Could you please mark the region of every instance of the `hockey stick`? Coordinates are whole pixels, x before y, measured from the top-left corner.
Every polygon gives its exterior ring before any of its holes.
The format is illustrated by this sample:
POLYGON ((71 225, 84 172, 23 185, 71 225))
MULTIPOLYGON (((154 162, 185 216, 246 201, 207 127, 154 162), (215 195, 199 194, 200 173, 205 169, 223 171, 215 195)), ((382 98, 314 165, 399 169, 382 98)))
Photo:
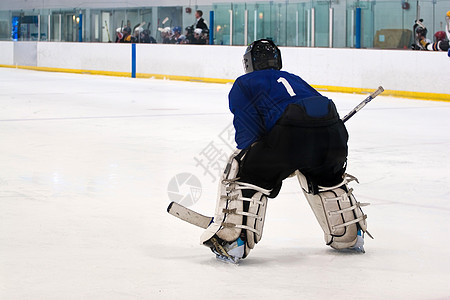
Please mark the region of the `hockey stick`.
POLYGON ((205 229, 213 222, 213 218, 202 215, 175 202, 171 202, 167 208, 167 212, 180 219, 187 222, 197 226, 205 229))
POLYGON ((368 103, 372 100, 377 96, 381 94, 384 90, 382 86, 379 86, 377 90, 376 90, 372 93, 344 117, 343 116, 342 120, 344 123, 360 110, 368 103))
POLYGON ((107 22, 105 19, 105 30, 106 28, 108 38, 108 42, 111 43, 111 40, 109 31, 109 27, 107 22))
MULTIPOLYGON (((202 215, 198 213, 175 202, 171 202, 168 207, 167 210, 168 213, 182 220, 197 226, 206 229, 213 221, 213 217, 209 217, 202 215)), ((368 103, 385 90, 380 86, 377 90, 372 93, 344 117, 341 121, 345 122, 349 119, 365 106, 368 103)))

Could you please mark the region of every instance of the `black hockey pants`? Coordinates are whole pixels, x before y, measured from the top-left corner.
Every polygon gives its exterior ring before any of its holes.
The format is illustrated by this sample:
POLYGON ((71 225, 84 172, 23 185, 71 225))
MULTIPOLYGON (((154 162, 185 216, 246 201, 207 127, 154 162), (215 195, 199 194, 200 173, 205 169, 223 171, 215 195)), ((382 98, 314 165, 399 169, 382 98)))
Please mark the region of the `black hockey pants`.
POLYGON ((241 162, 238 176, 241 181, 251 183, 267 189, 273 189, 270 198, 276 197, 280 190, 282 181, 298 169, 312 182, 316 185, 327 186, 333 186, 342 181, 342 176, 345 172, 348 150, 347 146, 348 134, 346 129, 338 114, 334 103, 330 101, 327 115, 319 118, 309 116, 304 107, 298 104, 289 104, 282 116, 271 131, 250 147, 242 151, 245 156, 241 162))

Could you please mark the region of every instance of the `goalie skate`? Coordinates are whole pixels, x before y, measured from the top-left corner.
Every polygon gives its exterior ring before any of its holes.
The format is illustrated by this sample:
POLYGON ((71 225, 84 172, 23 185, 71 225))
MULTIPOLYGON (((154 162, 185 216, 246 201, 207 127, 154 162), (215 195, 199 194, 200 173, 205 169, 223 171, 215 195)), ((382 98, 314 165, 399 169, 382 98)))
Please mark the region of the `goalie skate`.
POLYGON ((220 261, 233 264, 238 264, 243 257, 245 252, 245 243, 242 239, 238 238, 237 240, 232 243, 228 243, 220 240, 216 236, 212 238, 206 243, 208 243, 213 253, 216 254, 216 258, 220 261))

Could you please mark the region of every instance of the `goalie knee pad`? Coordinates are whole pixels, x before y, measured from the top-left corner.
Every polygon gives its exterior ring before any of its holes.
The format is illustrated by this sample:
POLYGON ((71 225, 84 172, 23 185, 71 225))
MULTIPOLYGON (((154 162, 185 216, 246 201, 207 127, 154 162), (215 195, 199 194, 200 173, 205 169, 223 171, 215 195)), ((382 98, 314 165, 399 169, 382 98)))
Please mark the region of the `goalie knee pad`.
POLYGON ((243 156, 240 150, 236 150, 231 156, 220 182, 218 199, 213 223, 211 223, 201 237, 201 244, 211 247, 212 246, 216 248, 221 245, 216 245, 217 241, 216 237, 225 242, 233 242, 240 238, 246 243, 245 252, 243 257, 246 257, 251 249, 260 241, 263 229, 267 204, 267 197, 270 193, 270 191, 248 183, 240 182, 237 177, 239 170, 239 163, 243 156))
POLYGON ((358 202, 352 194, 352 189, 348 189, 348 183, 353 180, 358 180, 354 177, 345 173, 342 182, 336 186, 328 187, 314 186, 312 182, 308 181, 304 175, 297 170, 296 174, 305 195, 323 231, 326 244, 336 249, 343 249, 355 246, 359 229, 366 233, 372 238, 372 236, 367 231, 366 216, 361 209, 361 206, 369 205, 358 202))

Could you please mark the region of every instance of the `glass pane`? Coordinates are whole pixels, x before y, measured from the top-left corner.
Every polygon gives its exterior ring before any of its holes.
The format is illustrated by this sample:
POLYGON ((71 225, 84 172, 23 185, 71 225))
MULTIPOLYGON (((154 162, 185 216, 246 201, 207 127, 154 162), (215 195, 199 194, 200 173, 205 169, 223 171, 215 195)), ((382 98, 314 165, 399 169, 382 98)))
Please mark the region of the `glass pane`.
POLYGON ((0 40, 11 40, 13 37, 14 33, 12 29, 13 27, 16 28, 15 33, 16 38, 17 40, 18 24, 18 17, 14 20, 11 18, 9 12, 5 11, 0 11, 0 40))
POLYGON ((374 15, 373 8, 374 2, 364 2, 360 1, 361 15, 361 48, 369 48, 373 47, 374 29, 374 15))
POLYGON ((41 10, 40 19, 40 41, 46 41, 48 40, 48 36, 49 18, 49 11, 47 10, 41 10))
POLYGON ((272 28, 271 11, 272 7, 272 3, 262 3, 264 4, 259 4, 256 6, 257 16, 256 22, 257 24, 257 32, 256 39, 269 38, 273 38, 274 34, 272 28))
POLYGON ((356 4, 353 2, 348 1, 350 2, 347 2, 346 11, 346 47, 354 47, 355 45, 355 12, 356 4))
POLYGON ((445 17, 448 10, 450 10, 450 1, 433 1, 420 1, 420 18, 423 19, 423 23, 426 27, 428 31, 426 37, 432 42, 436 42, 435 34, 439 31, 445 31, 446 21, 445 17))
POLYGON ((101 24, 101 22, 100 11, 91 11, 91 17, 90 15, 91 23, 90 25, 91 29, 91 34, 90 41, 95 42, 100 42, 101 24))
MULTIPOLYGON (((127 22, 126 15, 126 10, 114 10, 112 14, 112 18, 111 23, 113 24, 112 27, 112 32, 109 32, 110 35, 112 40, 114 35, 114 42, 116 39, 116 34, 117 30, 121 30, 122 28, 126 27, 127 22), (113 35, 111 35, 112 33, 113 31, 113 35)), ((106 20, 106 12, 105 12, 104 16, 106 20)), ((103 41, 105 41, 105 37, 103 37, 103 41)))
POLYGON ((327 1, 313 2, 313 6, 315 9, 315 47, 328 47, 329 43, 329 13, 330 3, 327 1))
POLYGON ((214 40, 214 44, 219 45, 230 45, 230 18, 231 4, 220 4, 214 5, 215 17, 214 40))
POLYGON ((311 14, 312 2, 305 2, 307 3, 302 3, 299 9, 299 46, 306 46, 304 47, 310 46, 311 40, 311 14))
MULTIPOLYGON (((419 18, 424 20, 422 22, 427 29, 427 33, 426 37, 431 40, 433 40, 433 36, 435 31, 435 25, 434 21, 435 17, 434 4, 432 1, 420 1, 420 13, 419 18)), ((415 14, 412 23, 409 25, 411 29, 413 26, 416 15, 415 14)), ((445 12, 440 13, 442 14, 441 19, 445 20, 445 12)), ((450 9, 449 7, 447 10, 450 9)))
POLYGON ((127 26, 129 26, 132 30, 139 25, 142 21, 139 14, 138 10, 127 10, 126 14, 127 16, 127 26))
POLYGON ((233 35, 232 37, 233 41, 233 45, 244 45, 245 37, 245 8, 246 10, 245 4, 244 4, 238 3, 240 4, 234 4, 232 5, 233 13, 233 35))
POLYGON ((298 46, 299 22, 299 5, 297 4, 286 4, 285 7, 285 22, 286 26, 285 29, 285 40, 284 45, 287 46, 298 46))
POLYGON ((60 14, 52 13, 50 20, 51 25, 50 28, 50 41, 59 41, 61 40, 60 21, 60 14))
POLYGON ((331 6, 333 10, 333 41, 332 46, 335 48, 342 48, 346 47, 347 27, 347 18, 348 20, 347 13, 347 6, 345 2, 331 2, 331 6))
POLYGON ((100 35, 101 42, 116 42, 117 37, 117 33, 116 33, 118 26, 112 26, 112 23, 114 23, 114 14, 109 11, 101 11, 100 19, 101 33, 101 37, 100 35))
POLYGON ((247 4, 248 18, 247 38, 248 37, 247 43, 250 44, 254 41, 258 39, 257 35, 258 33, 258 28, 257 28, 259 19, 258 8, 258 4, 252 3, 254 4, 247 4))
MULTIPOLYGON (((285 3, 277 3, 272 5, 271 19, 273 20, 273 28, 274 30, 273 39, 275 43, 281 46, 286 46, 287 42, 287 14, 286 7, 287 7, 285 3)), ((295 25, 295 18, 294 23, 295 25)))
POLYGON ((17 25, 17 41, 36 41, 38 37, 39 33, 38 25, 39 21, 38 22, 39 16, 30 12, 13 12, 12 18, 17 25))
POLYGON ((450 9, 450 0, 438 0, 440 1, 435 1, 434 8, 434 19, 433 23, 435 27, 434 28, 434 33, 438 31, 445 31, 446 25, 446 14, 450 9))
MULTIPOLYGON (((412 27, 414 24, 416 9, 415 3, 409 2, 409 9, 403 8, 401 2, 372 2, 373 18, 373 43, 366 45, 367 47, 382 48, 401 48, 399 49, 409 48, 412 42, 412 27)), ((370 41, 363 41, 364 43, 368 43, 370 41)))
POLYGON ((417 14, 417 3, 416 1, 412 1, 408 3, 408 9, 403 9, 402 7, 402 20, 403 20, 401 29, 402 31, 402 36, 399 38, 401 39, 398 44, 397 48, 410 49, 411 44, 412 44, 414 39, 413 36, 413 26, 415 22, 417 14))

